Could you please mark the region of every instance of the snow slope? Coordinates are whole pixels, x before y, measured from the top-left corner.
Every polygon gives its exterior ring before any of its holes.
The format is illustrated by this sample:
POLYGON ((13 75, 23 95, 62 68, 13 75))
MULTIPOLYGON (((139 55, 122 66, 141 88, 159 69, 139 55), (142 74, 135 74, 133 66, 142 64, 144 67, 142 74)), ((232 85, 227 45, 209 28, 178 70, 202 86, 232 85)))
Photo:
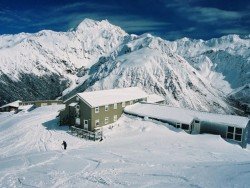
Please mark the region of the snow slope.
POLYGON ((128 116, 122 116, 117 123, 104 128, 104 140, 100 142, 87 141, 70 135, 65 127, 58 127, 56 116, 59 110, 63 106, 48 106, 38 108, 30 112, 16 114, 6 113, 0 113, 0 187, 104 187, 108 186, 115 187, 228 187, 248 187, 250 175, 249 171, 250 165, 250 148, 244 149, 237 145, 230 144, 226 142, 218 136, 212 135, 191 135, 164 124, 139 119, 128 116), (64 139, 68 144, 68 149, 62 152, 61 143, 64 139))

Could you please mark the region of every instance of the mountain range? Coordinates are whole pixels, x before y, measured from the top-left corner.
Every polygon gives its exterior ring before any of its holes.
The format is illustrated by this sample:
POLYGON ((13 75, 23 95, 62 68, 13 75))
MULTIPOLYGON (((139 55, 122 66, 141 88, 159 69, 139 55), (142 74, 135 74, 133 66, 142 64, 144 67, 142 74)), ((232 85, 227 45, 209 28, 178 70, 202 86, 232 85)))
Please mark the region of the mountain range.
POLYGON ((139 86, 149 93, 155 93, 164 97, 168 105, 184 107, 198 110, 223 113, 235 113, 234 104, 249 103, 250 99, 250 36, 229 35, 205 41, 185 38, 174 41, 168 41, 150 34, 136 35, 127 33, 119 27, 110 24, 107 20, 99 21, 85 19, 76 28, 66 32, 56 32, 48 30, 44 30, 34 34, 24 33, 13 35, 0 35, 0 105, 16 100, 27 100, 67 98, 78 92, 134 86, 139 86))

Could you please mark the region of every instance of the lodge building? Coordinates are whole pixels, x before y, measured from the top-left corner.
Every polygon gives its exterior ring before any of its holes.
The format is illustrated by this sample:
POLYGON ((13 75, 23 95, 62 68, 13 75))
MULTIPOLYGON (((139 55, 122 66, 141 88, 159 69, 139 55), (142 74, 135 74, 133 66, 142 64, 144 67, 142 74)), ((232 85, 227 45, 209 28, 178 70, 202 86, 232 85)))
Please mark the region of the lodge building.
POLYGON ((123 110, 126 106, 134 104, 141 101, 146 101, 148 95, 144 91, 137 87, 131 87, 129 88, 125 88, 106 90, 78 93, 74 96, 64 102, 65 104, 65 109, 61 110, 59 115, 60 117, 60 124, 67 124, 81 128, 89 131, 93 131, 105 125, 116 122, 119 119, 123 112, 123 110))

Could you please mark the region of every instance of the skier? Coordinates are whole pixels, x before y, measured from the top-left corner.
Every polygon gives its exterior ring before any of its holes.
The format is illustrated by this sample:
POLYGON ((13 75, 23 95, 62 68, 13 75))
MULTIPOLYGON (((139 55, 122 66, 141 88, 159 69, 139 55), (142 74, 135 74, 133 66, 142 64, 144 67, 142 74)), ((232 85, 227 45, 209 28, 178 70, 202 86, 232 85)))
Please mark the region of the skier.
POLYGON ((64 140, 62 144, 64 146, 64 150, 66 150, 67 146, 67 144, 64 140))
POLYGON ((103 141, 103 137, 101 137, 101 140, 100 138, 99 142, 103 141))

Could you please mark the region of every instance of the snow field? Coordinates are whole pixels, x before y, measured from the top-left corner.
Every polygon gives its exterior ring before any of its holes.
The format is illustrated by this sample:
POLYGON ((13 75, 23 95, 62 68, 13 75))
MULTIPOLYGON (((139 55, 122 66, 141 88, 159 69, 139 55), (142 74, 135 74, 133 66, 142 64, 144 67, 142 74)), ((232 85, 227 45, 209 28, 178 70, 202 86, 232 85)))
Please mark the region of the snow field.
POLYGON ((104 187, 108 186, 115 187, 225 187, 248 187, 248 183, 250 176, 250 152, 249 147, 243 150, 240 146, 227 143, 220 136, 209 135, 189 135, 168 125, 152 121, 147 121, 127 115, 122 116, 115 124, 104 127, 104 140, 100 142, 87 141, 73 136, 68 133, 66 127, 58 127, 56 118, 59 109, 63 108, 62 105, 37 108, 30 112, 6 115, 9 113, 0 114, 0 187, 104 187), (64 152, 60 146, 64 139, 68 144, 68 149, 64 152))

